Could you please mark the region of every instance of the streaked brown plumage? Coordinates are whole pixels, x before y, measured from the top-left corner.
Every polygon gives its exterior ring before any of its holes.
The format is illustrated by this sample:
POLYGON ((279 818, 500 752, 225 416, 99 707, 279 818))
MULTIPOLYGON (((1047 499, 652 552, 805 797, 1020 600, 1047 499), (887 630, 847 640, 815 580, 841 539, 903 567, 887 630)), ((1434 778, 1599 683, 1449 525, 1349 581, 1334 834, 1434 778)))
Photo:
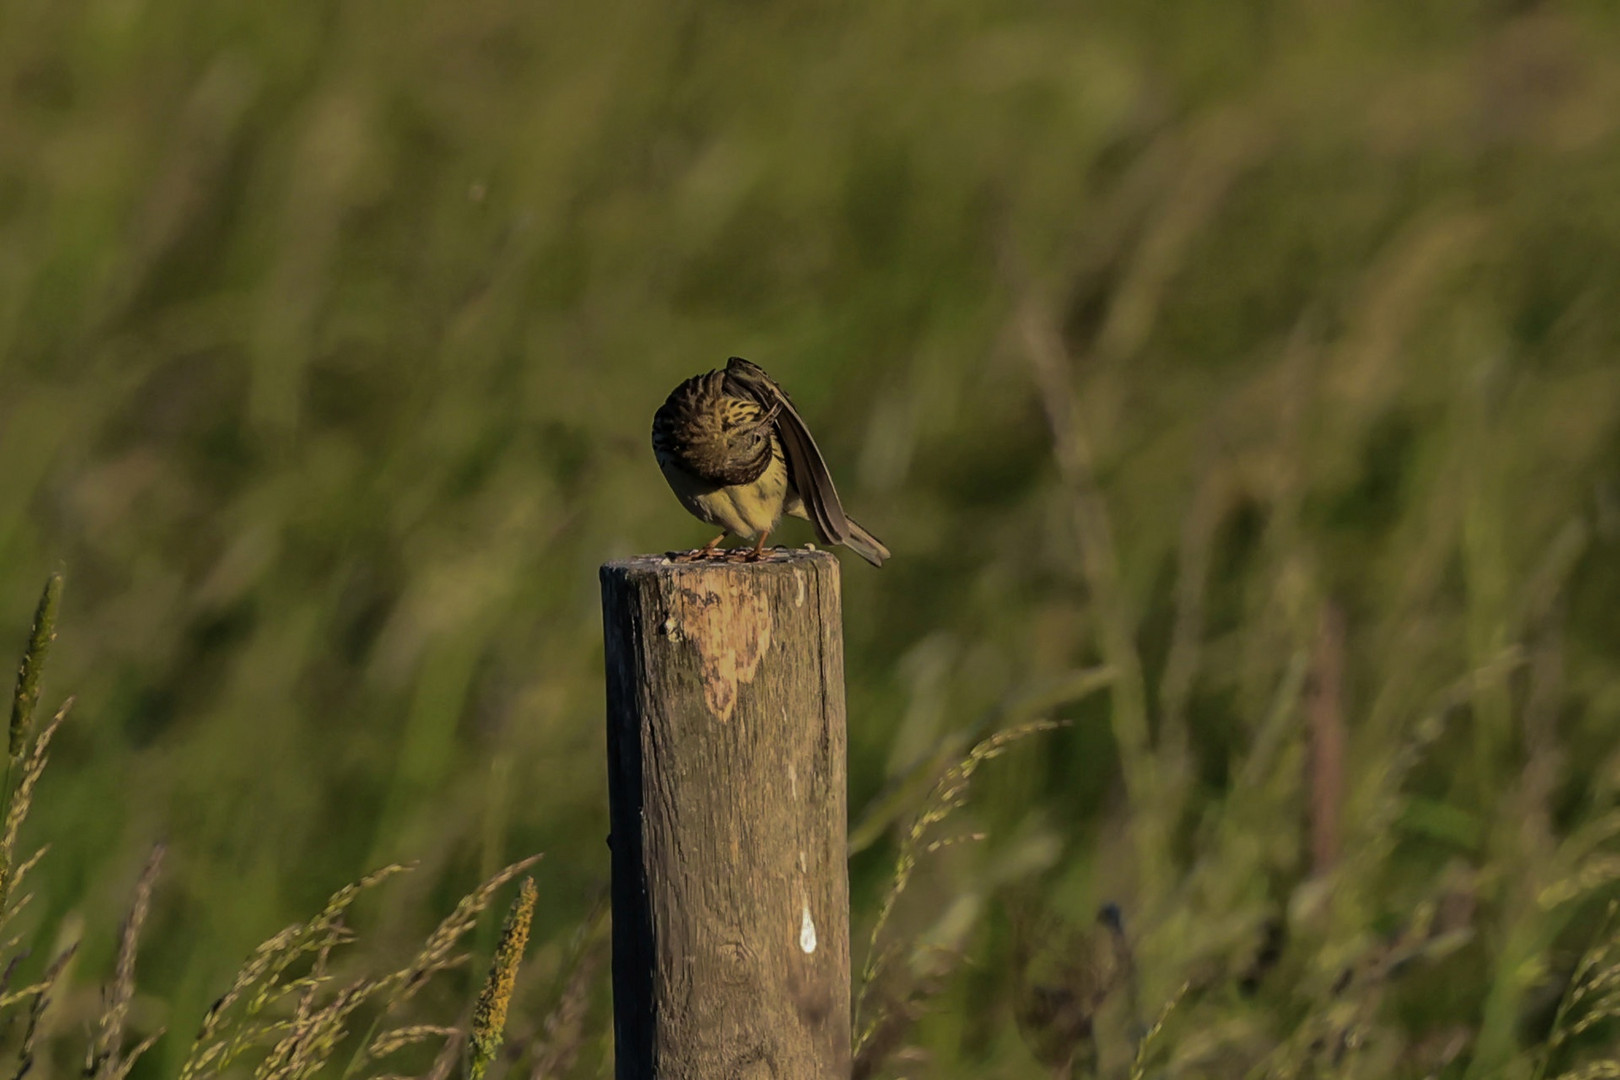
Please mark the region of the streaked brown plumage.
POLYGON ((749 557, 760 558, 766 540, 784 513, 810 520, 822 542, 843 544, 879 567, 890 553, 880 541, 845 515, 825 463, 808 430, 784 390, 757 365, 733 356, 725 368, 689 378, 675 389, 653 417, 652 442, 659 465, 676 496, 693 515, 725 530, 691 557, 713 557, 728 534, 757 541, 749 557))

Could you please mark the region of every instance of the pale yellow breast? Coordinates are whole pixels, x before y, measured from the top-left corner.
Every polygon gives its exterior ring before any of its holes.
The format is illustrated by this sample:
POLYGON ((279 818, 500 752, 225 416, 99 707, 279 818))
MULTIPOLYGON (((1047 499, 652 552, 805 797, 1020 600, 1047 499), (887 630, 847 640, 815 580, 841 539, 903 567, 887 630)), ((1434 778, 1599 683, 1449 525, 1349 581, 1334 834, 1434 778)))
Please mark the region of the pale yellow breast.
POLYGON ((752 539, 773 529, 782 516, 788 489, 788 472, 781 457, 775 457, 764 473, 756 480, 748 484, 719 486, 698 479, 672 463, 660 462, 662 470, 676 496, 693 515, 738 537, 752 539))

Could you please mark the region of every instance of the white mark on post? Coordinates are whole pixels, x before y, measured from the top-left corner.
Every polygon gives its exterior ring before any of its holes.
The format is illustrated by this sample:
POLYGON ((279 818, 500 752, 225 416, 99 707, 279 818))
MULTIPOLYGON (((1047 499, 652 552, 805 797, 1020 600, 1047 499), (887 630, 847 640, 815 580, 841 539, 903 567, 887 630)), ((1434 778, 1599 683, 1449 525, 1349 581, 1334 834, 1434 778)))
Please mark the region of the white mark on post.
POLYGON ((792 798, 796 800, 798 797, 796 767, 791 761, 788 765, 788 773, 792 798))
POLYGON ((797 591, 796 598, 796 607, 802 608, 806 597, 805 580, 803 573, 795 568, 794 573, 797 591))
POLYGON ((817 946, 817 935, 807 900, 803 904, 799 943, 802 950, 806 955, 814 953, 817 946))
POLYGON ((675 618, 672 614, 664 620, 661 626, 662 631, 668 640, 672 642, 678 642, 680 639, 679 626, 675 618))
POLYGON ((798 857, 801 873, 807 873, 807 862, 804 851, 802 850, 798 852, 798 857))

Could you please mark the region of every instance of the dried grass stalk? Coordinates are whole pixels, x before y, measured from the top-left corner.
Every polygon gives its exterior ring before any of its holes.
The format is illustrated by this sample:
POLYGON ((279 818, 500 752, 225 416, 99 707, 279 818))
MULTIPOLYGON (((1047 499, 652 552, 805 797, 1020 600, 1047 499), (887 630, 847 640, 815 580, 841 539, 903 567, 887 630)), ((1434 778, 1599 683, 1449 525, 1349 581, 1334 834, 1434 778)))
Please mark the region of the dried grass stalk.
POLYGON ((28 751, 21 780, 9 797, 0 834, 0 928, 7 923, 20 905, 12 906, 9 899, 22 872, 35 864, 42 851, 25 860, 23 867, 15 872, 17 844, 21 828, 31 807, 35 787, 48 762, 48 753, 51 740, 73 706, 75 700, 71 697, 66 700, 28 751))
POLYGON ((455 952, 456 943, 476 924, 478 917, 487 907, 495 892, 508 882, 534 865, 542 856, 535 855, 508 866, 487 880, 476 890, 461 900, 451 914, 435 929, 410 965, 399 974, 403 977, 404 986, 395 1003, 402 1003, 412 997, 433 974, 457 966, 467 958, 455 952))
POLYGON ((120 1055, 124 1027, 135 986, 135 965, 140 934, 150 910, 152 892, 161 867, 165 850, 161 844, 153 848, 138 880, 133 901, 122 928, 113 984, 107 992, 96 1035, 87 1053, 84 1076, 90 1080, 115 1080, 126 1075, 141 1055, 162 1033, 154 1033, 135 1048, 127 1059, 120 1055))
POLYGON ((332 1004, 316 1013, 311 992, 325 981, 324 958, 332 947, 352 939, 340 918, 362 892, 409 868, 393 863, 334 893, 320 913, 307 922, 288 927, 257 947, 224 994, 211 1007, 178 1077, 189 1080, 219 1075, 249 1049, 273 1041, 276 1047, 267 1059, 275 1069, 297 1057, 301 1064, 321 1044, 330 1023, 345 1018, 360 1001, 354 998, 363 987, 347 987, 332 1004), (269 1007, 295 994, 300 996, 300 1007, 292 1020, 267 1019, 269 1007), (313 957, 311 973, 303 979, 284 980, 289 967, 303 957, 313 957))
POLYGON ((1061 721, 1037 720, 997 732, 977 743, 967 755, 942 773, 925 805, 902 839, 893 878, 873 926, 855 1010, 858 1023, 865 1019, 854 1046, 857 1057, 883 1025, 882 1015, 867 1019, 867 1000, 900 949, 897 944, 882 946, 882 938, 899 899, 909 884, 920 855, 926 853, 924 840, 930 830, 965 804, 972 777, 983 763, 1000 756, 1021 739, 1064 726, 1061 721))
POLYGON ((22 1040, 17 1055, 17 1068, 12 1080, 23 1080, 31 1072, 35 1059, 36 1041, 42 1019, 49 1006, 51 993, 77 950, 76 942, 64 950, 53 960, 39 983, 30 988, 32 999, 22 1040))

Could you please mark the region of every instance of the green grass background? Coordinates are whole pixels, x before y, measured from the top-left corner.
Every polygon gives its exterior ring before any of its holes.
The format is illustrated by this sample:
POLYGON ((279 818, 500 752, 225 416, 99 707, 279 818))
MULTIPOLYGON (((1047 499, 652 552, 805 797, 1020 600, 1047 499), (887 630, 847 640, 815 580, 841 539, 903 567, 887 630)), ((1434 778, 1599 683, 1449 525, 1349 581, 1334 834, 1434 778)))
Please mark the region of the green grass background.
MULTIPOLYGON (((529 851, 546 851, 525 1000, 538 1017, 607 873, 597 564, 707 538, 665 489, 647 446, 650 415, 676 381, 740 353, 781 378, 813 425, 850 509, 896 552, 882 571, 845 559, 851 806, 869 841, 851 864, 857 932, 872 925, 915 794, 884 795, 919 762, 951 759, 979 732, 1037 714, 1072 721, 987 765, 945 832, 988 835, 925 857, 889 931, 908 944, 900 995, 932 991, 885 1076, 1051 1076, 1012 1017, 1035 976, 1020 970, 1020 909, 1084 928, 1102 903, 1119 903, 1136 953, 1135 1006, 1110 993, 1095 1023, 1100 1068, 1123 1076, 1139 1029, 1190 980, 1154 1051, 1165 1075, 1526 1076, 1602 1056, 1615 1034, 1601 1023, 1543 1055, 1552 1012, 1620 874, 1607 847, 1620 769, 1620 9, 1599 1, 1388 0, 843 3, 195 2, 191 0, 9 0, 0 7, 0 619, 20 649, 43 575, 60 563, 69 583, 46 699, 80 695, 28 828, 51 847, 30 913, 43 939, 86 939, 55 1024, 68 1039, 94 1008, 134 876, 154 839, 170 844, 132 1024, 172 1029, 141 1075, 170 1075, 200 1014, 253 945, 380 861, 422 861, 371 915, 384 949, 421 933, 482 875, 529 851), (1312 722, 1345 727, 1341 799, 1307 765, 1312 722), (1319 795, 1340 818, 1340 859, 1313 865, 1306 826, 1319 795), (1099 666, 1113 681, 1088 697, 1064 688, 1099 666), (1246 990, 1267 936, 1287 941, 1246 990), (1408 938, 1413 956, 1365 975, 1408 938)), ((579 1076, 600 1069, 608 1031, 600 993, 579 1076)))

